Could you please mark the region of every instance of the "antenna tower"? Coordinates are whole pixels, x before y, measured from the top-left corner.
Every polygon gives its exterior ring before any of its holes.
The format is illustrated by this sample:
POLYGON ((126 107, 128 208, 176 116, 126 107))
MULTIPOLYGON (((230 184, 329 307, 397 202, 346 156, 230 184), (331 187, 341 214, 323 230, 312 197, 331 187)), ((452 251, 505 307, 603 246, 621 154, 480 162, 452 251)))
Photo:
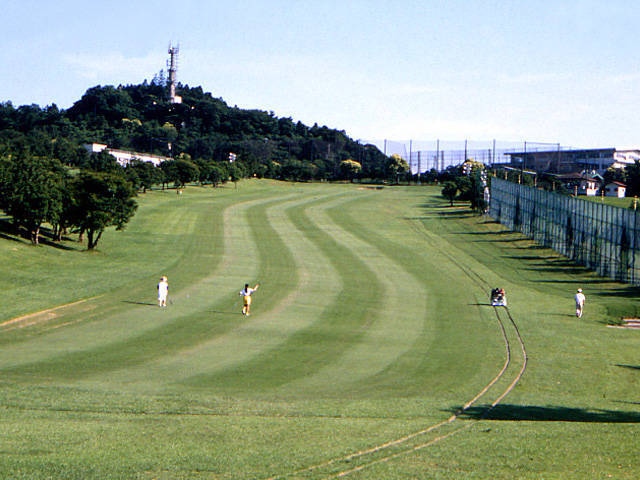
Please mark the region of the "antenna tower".
POLYGON ((168 52, 170 56, 170 59, 168 63, 169 71, 169 81, 170 99, 170 103, 182 103, 182 98, 176 94, 177 72, 178 64, 178 60, 179 46, 173 47, 170 43, 169 45, 168 52))

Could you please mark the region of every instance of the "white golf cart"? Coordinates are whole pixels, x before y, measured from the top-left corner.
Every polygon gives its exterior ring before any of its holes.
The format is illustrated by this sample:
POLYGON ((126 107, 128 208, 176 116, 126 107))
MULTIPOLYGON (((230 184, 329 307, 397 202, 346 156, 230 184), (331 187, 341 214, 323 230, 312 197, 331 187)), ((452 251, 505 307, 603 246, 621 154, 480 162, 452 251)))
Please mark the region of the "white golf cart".
POLYGON ((506 307, 507 305, 506 293, 505 293, 504 289, 500 288, 494 288, 491 292, 491 306, 502 306, 506 307))

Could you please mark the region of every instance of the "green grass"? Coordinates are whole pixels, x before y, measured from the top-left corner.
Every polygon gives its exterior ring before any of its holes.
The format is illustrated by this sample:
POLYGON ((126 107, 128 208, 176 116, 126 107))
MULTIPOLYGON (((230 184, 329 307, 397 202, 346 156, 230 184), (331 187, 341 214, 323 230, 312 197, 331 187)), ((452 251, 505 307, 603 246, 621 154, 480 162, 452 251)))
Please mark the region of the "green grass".
POLYGON ((291 184, 253 180, 218 189, 189 187, 179 199, 172 191, 152 191, 139 197, 140 209, 125 232, 107 231, 95 253, 69 240, 59 247, 33 246, 6 233, 0 241, 0 290, 0 470, 2 478, 139 479, 336 478, 398 479, 413 478, 635 478, 640 468, 637 451, 639 357, 637 351, 640 332, 608 327, 620 317, 640 314, 639 289, 602 279, 486 218, 471 215, 465 205, 448 206, 436 187, 389 187, 371 190, 353 185, 291 184), (516 377, 523 360, 512 327, 506 326, 513 358, 502 379, 496 377, 505 364, 506 350, 495 312, 488 304, 488 291, 496 285, 507 289, 511 312, 525 343, 528 362, 524 376, 493 409, 487 409, 516 377), (245 283, 260 283, 250 317, 242 316, 238 292, 245 283), (155 284, 163 273, 169 276, 171 304, 164 310, 156 306, 155 284), (572 294, 579 285, 586 291, 587 305, 583 319, 574 318, 572 294), (495 379, 496 384, 461 413, 461 409, 495 379))
POLYGON ((583 200, 599 203, 603 203, 607 205, 628 209, 633 207, 634 203, 634 197, 625 197, 621 198, 613 197, 591 196, 580 196, 579 199, 585 199, 583 200))

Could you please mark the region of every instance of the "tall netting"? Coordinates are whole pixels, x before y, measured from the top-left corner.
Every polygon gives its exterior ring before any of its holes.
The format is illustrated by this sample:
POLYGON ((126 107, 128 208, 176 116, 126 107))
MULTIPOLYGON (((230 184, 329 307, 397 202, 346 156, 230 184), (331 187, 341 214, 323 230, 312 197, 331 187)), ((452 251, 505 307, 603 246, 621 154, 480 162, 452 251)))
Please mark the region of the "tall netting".
POLYGON ((640 284, 640 224, 636 211, 582 200, 521 185, 492 177, 491 182, 490 216, 511 230, 520 232, 544 246, 549 247, 580 264, 594 270, 600 275, 624 282, 636 285, 640 284))
MULTIPOLYGON (((473 141, 469 140, 455 141, 434 140, 430 141, 420 141, 366 140, 365 142, 374 144, 387 155, 398 154, 407 161, 413 173, 425 172, 430 170, 443 171, 450 167, 463 164, 468 158, 487 165, 509 164, 511 160, 508 152, 521 151, 528 145, 530 150, 534 147, 532 142, 519 142, 494 140, 490 141, 473 141)), ((536 144, 538 149, 544 144, 536 144)))

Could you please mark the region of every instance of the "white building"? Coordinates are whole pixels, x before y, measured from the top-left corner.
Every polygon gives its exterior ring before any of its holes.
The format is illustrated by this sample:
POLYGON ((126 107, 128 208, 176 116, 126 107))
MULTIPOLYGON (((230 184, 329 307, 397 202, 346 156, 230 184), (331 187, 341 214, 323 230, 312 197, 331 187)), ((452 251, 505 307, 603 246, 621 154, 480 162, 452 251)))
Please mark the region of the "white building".
POLYGON ((600 191, 604 179, 598 174, 594 172, 590 173, 583 172, 576 174, 565 174, 555 175, 556 179, 560 180, 568 191, 575 195, 596 196, 600 191))
POLYGON ((133 160, 136 159, 142 161, 149 162, 156 166, 160 165, 164 161, 171 159, 163 156, 136 152, 109 148, 106 144, 92 143, 90 144, 83 144, 84 148, 90 153, 99 153, 105 151, 116 158, 117 161, 120 165, 125 166, 133 160))
POLYGON ((614 181, 609 183, 604 187, 605 191, 605 196, 610 197, 624 198, 626 195, 626 185, 620 182, 614 181))

